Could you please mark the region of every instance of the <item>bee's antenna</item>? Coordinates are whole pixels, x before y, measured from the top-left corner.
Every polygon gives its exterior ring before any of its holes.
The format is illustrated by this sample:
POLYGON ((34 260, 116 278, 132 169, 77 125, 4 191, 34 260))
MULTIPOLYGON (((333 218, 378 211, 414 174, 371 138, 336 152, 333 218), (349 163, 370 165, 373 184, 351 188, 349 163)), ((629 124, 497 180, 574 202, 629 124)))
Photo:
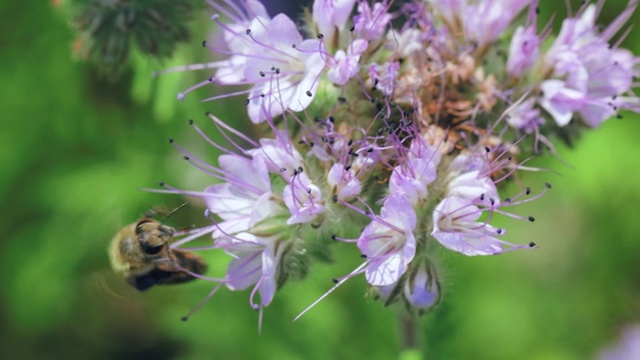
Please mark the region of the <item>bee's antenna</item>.
POLYGON ((168 218, 181 209, 189 204, 190 203, 186 202, 182 204, 174 209, 165 216, 164 215, 164 219, 166 219, 168 218))

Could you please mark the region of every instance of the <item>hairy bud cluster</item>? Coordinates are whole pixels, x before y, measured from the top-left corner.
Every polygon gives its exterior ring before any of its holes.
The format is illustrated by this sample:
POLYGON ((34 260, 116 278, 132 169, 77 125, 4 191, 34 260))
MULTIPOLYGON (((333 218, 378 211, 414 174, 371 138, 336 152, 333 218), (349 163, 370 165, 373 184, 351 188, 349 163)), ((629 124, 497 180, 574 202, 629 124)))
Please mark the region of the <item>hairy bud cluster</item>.
POLYGON ((79 33, 74 46, 74 51, 79 57, 86 58, 95 63, 103 74, 111 76, 118 75, 126 63, 132 50, 132 43, 135 43, 143 54, 158 58, 165 58, 171 55, 176 45, 181 42, 188 42, 190 38, 187 22, 195 16, 196 10, 201 8, 199 0, 73 0, 68 5, 73 19, 72 23, 79 33))

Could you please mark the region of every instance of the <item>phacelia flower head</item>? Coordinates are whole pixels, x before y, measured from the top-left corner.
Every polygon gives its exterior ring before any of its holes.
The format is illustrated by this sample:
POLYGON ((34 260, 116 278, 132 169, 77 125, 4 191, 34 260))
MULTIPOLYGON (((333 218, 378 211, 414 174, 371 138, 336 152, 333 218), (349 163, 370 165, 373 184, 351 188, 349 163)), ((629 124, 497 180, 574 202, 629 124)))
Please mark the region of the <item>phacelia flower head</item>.
POLYGON ((575 114, 579 114, 586 124, 594 128, 603 121, 615 115, 618 109, 623 108, 638 109, 638 102, 636 97, 618 99, 626 94, 632 87, 633 77, 638 75, 637 65, 640 60, 629 51, 610 44, 611 38, 628 18, 637 5, 637 1, 631 1, 628 7, 614 23, 600 32, 596 23, 597 9, 595 5, 590 5, 582 9, 576 17, 564 20, 560 32, 544 56, 544 66, 553 70, 553 76, 540 84, 542 95, 539 103, 553 118, 559 126, 566 126, 575 114))
POLYGON ((355 247, 361 254, 350 273, 333 279, 334 285, 297 316, 296 320, 350 279, 362 276, 386 306, 402 302, 415 315, 425 314, 439 302, 447 288, 436 269, 439 253, 449 251, 468 256, 495 255, 537 247, 534 243, 519 245, 506 237, 506 229, 495 225, 495 216, 534 222, 533 216, 516 215, 518 205, 539 199, 551 186, 533 194, 528 186, 508 198, 502 190, 508 179, 519 185, 527 180, 517 176, 525 170, 542 170, 525 165, 538 151, 539 142, 553 151, 561 126, 564 139, 600 123, 620 109, 640 110, 638 98, 632 92, 640 58, 611 41, 636 8, 636 0, 611 24, 600 30, 594 25, 599 7, 584 5, 575 17, 566 18, 558 35, 548 26, 538 31, 537 3, 523 0, 432 0, 391 6, 389 1, 315 1, 306 23, 299 27, 283 13, 270 18, 264 7, 254 0, 235 4, 210 2, 226 19, 214 15, 214 20, 223 33, 224 44, 204 44, 226 57, 222 61, 198 66, 203 69, 215 69, 215 74, 194 88, 208 84, 244 86, 244 90, 219 96, 248 95, 247 114, 260 130, 254 139, 210 115, 232 149, 211 140, 196 125, 194 129, 223 154, 213 166, 174 144, 191 164, 213 178, 212 184, 200 192, 167 187, 160 191, 200 198, 206 205, 207 226, 186 231, 173 245, 176 249, 199 237, 210 236, 209 250, 222 250, 233 258, 224 276, 207 279, 233 290, 252 289, 250 305, 262 309, 271 303, 277 290, 291 279, 302 280, 315 260, 330 261, 333 252, 355 247), (589 126, 581 126, 574 118, 580 118, 589 126))

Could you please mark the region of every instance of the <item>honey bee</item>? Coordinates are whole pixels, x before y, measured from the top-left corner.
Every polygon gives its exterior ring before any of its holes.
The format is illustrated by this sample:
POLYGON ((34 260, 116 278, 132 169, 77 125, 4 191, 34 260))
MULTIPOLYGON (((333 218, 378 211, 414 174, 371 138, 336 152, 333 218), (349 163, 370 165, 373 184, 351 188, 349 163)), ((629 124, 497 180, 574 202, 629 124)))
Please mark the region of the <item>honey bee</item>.
POLYGON ((196 274, 203 274, 207 267, 203 260, 198 256, 188 251, 170 248, 169 243, 173 238, 176 232, 174 228, 163 224, 153 218, 155 212, 146 213, 139 221, 128 225, 119 231, 114 237, 108 250, 112 267, 116 272, 122 274, 127 282, 139 291, 144 291, 155 285, 181 284, 192 280, 196 277, 180 269, 184 269, 196 274))

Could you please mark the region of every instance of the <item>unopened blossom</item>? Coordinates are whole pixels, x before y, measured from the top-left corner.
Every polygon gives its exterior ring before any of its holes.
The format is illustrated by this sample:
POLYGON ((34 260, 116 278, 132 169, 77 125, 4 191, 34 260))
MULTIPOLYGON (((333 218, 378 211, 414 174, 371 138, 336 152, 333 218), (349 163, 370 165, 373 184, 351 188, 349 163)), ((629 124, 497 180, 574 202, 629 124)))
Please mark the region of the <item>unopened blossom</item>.
POLYGON ((328 185, 335 189, 336 199, 343 201, 349 201, 359 195, 362 189, 361 183, 358 179, 353 168, 346 168, 343 164, 337 163, 330 168, 327 177, 327 181, 328 185))
POLYGON ((343 85, 357 74, 359 67, 359 60, 362 53, 367 49, 368 44, 367 40, 357 39, 351 43, 346 51, 342 50, 338 50, 334 56, 329 61, 330 68, 327 72, 327 76, 335 85, 343 85))
POLYGON ((535 106, 535 98, 529 98, 515 105, 508 113, 506 121, 510 126, 516 129, 522 130, 526 133, 529 134, 535 131, 538 127, 544 123, 544 119, 542 118, 540 109, 535 106))
POLYGON ((369 74, 373 82, 375 87, 380 90, 382 94, 388 96, 392 94, 394 90, 395 86, 395 80, 398 74, 399 67, 399 63, 395 61, 387 63, 381 64, 372 64, 369 68, 369 74))
POLYGON ((480 0, 429 0, 433 5, 434 12, 439 13, 452 28, 462 24, 466 36, 481 46, 489 43, 495 40, 508 26, 526 5, 530 4, 530 0, 488 0, 484 1, 480 0))
POLYGON ((276 173, 280 173, 283 177, 288 178, 292 176, 302 168, 304 164, 302 157, 293 144, 289 136, 286 132, 278 132, 276 139, 270 139, 264 138, 260 140, 260 148, 252 149, 245 151, 254 158, 261 158, 266 165, 269 172, 276 173))
POLYGON ((313 20, 319 34, 320 34, 329 39, 333 39, 337 30, 338 31, 343 30, 346 25, 353 6, 356 0, 314 0, 312 8, 313 20))
POLYGON ((420 311, 427 310, 437 304, 441 296, 441 290, 434 265, 424 259, 408 277, 404 284, 403 293, 405 301, 410 308, 420 311))
POLYGON ((464 13, 464 17, 459 18, 463 21, 466 36, 476 41, 481 46, 489 43, 497 39, 500 34, 509 26, 514 19, 525 7, 531 3, 530 0, 487 0, 483 1, 479 0, 474 2, 470 1, 467 5, 464 13))
POLYGON ((415 206, 419 201, 423 201, 427 199, 428 192, 427 187, 437 178, 436 169, 440 160, 440 156, 439 149, 431 146, 424 139, 415 139, 412 143, 402 165, 399 165, 394 168, 390 177, 389 184, 390 192, 394 194, 402 194, 415 206))
POLYGON ((519 26, 513 34, 509 48, 508 59, 506 65, 506 71, 511 76, 518 77, 522 77, 525 73, 531 69, 538 57, 541 40, 537 34, 535 26, 519 26))
POLYGON ((392 19, 391 15, 388 12, 389 5, 387 1, 373 3, 372 7, 367 1, 358 2, 357 13, 354 17, 354 32, 361 38, 367 40, 378 40, 383 36, 389 25, 392 19))
POLYGON ((283 200, 287 207, 291 213, 291 217, 287 221, 288 224, 308 223, 313 221, 319 215, 323 213, 324 209, 321 190, 316 185, 312 184, 306 173, 302 172, 294 175, 289 184, 284 188, 283 195, 283 200))

